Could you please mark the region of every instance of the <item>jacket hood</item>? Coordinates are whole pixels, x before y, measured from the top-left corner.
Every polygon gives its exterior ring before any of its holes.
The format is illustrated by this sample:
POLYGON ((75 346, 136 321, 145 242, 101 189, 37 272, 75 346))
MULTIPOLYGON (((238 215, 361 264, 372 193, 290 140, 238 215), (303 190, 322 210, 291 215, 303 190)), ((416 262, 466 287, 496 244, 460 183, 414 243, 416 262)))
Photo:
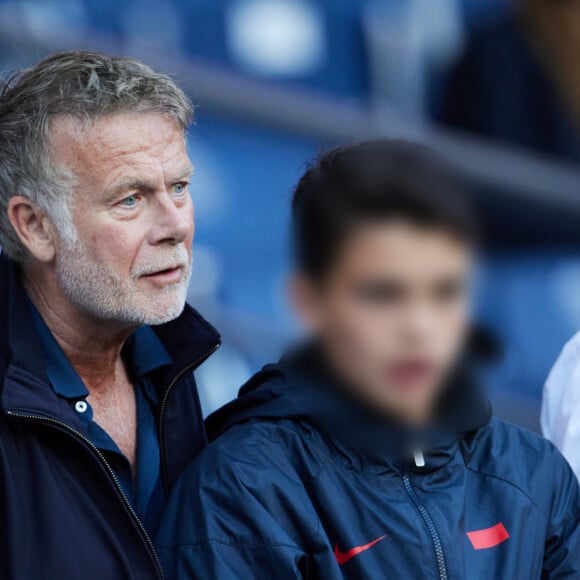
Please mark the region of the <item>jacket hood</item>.
POLYGON ((413 451, 419 449, 430 456, 430 466, 434 467, 448 460, 460 438, 468 436, 487 424, 491 418, 491 406, 477 379, 476 365, 464 361, 444 391, 436 424, 423 431, 409 428, 393 419, 380 415, 356 399, 334 379, 325 367, 315 347, 308 345, 282 359, 279 363, 266 366, 241 388, 238 398, 216 412, 207 419, 206 424, 211 441, 235 425, 254 420, 277 420, 288 419, 305 422, 321 431, 348 454, 353 452, 371 462, 400 464, 399 467, 408 467, 413 451))

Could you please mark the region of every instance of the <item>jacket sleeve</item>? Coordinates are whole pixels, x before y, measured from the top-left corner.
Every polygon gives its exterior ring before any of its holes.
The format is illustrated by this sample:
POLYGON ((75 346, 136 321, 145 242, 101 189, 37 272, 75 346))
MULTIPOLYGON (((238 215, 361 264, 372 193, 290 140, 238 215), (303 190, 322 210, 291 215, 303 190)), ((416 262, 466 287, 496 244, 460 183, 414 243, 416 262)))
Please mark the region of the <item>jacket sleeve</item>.
POLYGON ((302 496, 304 489, 291 470, 286 470, 287 459, 273 448, 258 451, 252 449, 240 460, 240 453, 225 452, 213 443, 184 474, 171 495, 156 546, 168 578, 180 580, 201 579, 206 580, 262 579, 282 578, 305 578, 308 556, 299 545, 300 529, 316 529, 310 518, 308 498, 302 496), (274 467, 277 471, 276 478, 271 475, 274 467))
POLYGON ((550 510, 546 541, 542 579, 547 580, 554 580, 580 578, 580 487, 576 478, 570 467, 561 455, 552 447, 555 459, 555 464, 552 470, 554 493, 550 510))
POLYGON ((580 478, 580 332, 566 344, 548 377, 544 389, 541 417, 542 430, 545 437, 552 441, 567 459, 578 477, 580 478))

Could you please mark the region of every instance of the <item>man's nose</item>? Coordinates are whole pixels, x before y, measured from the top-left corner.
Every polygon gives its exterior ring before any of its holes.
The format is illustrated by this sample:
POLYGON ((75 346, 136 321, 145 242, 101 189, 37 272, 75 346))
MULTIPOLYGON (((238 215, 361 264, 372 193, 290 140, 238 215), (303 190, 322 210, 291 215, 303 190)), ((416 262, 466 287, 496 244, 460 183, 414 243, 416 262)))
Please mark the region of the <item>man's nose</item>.
POLYGON ((168 193, 164 193, 159 196, 158 202, 153 208, 153 218, 155 226, 152 230, 152 242, 156 244, 168 243, 176 245, 181 243, 193 234, 194 223, 193 218, 193 208, 190 200, 182 206, 176 205, 168 193))

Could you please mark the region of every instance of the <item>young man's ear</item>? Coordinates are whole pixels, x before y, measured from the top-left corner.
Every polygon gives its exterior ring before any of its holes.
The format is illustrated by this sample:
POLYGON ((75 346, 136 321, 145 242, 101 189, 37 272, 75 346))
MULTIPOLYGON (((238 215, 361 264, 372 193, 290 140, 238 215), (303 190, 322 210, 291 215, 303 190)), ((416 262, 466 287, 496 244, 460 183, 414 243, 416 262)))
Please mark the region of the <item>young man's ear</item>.
POLYGON ((314 282, 304 275, 299 273, 295 273, 290 280, 290 296, 294 309, 301 321, 310 332, 315 332, 321 327, 321 318, 322 314, 320 301, 319 290, 314 282))
POLYGON ((49 262, 54 258, 56 251, 56 233, 52 222, 45 213, 41 210, 30 200, 23 196, 14 196, 9 200, 8 209, 8 216, 9 220, 16 232, 22 243, 37 260, 44 262, 49 262))

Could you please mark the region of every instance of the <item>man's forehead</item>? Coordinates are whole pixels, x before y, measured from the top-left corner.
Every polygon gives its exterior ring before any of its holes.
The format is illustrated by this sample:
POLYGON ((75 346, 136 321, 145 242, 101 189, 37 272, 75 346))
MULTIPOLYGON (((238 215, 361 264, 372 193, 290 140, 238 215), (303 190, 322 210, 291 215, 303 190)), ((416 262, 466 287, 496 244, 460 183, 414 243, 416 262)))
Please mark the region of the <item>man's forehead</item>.
POLYGON ((57 118, 51 126, 50 137, 51 152, 55 158, 76 173, 97 172, 101 174, 132 167, 137 171, 146 170, 148 165, 163 165, 169 171, 181 171, 190 164, 187 155, 183 131, 177 123, 166 116, 156 113, 120 113, 86 121, 65 116, 57 118))

